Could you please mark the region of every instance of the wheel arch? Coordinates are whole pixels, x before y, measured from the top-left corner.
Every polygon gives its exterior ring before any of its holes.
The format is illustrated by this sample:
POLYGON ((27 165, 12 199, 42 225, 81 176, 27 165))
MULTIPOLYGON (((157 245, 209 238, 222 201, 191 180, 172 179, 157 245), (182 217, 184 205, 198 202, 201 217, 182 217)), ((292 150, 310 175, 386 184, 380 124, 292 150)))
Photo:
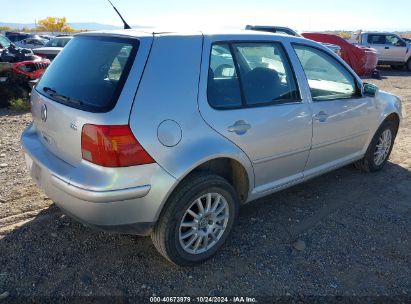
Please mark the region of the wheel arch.
POLYGON ((237 159, 231 155, 230 156, 224 155, 214 155, 197 162, 185 171, 177 180, 174 186, 170 190, 164 199, 156 215, 155 222, 159 219, 162 213, 165 208, 170 197, 180 185, 188 179, 189 179, 192 174, 199 172, 209 172, 220 176, 226 179, 233 186, 236 191, 240 201, 240 205, 246 203, 249 196, 254 186, 254 172, 251 163, 244 163, 243 159, 237 159))
POLYGON ((222 177, 226 179, 233 186, 237 193, 239 199, 242 204, 246 202, 249 195, 249 192, 252 187, 250 183, 250 178, 244 166, 238 161, 232 158, 226 157, 218 157, 203 162, 191 170, 183 179, 189 178, 190 175, 199 172, 206 172, 213 173, 222 177))
POLYGON ((397 128, 397 132, 400 124, 400 115, 396 112, 392 112, 388 114, 384 116, 384 118, 380 125, 384 122, 386 121, 390 121, 394 123, 396 123, 395 124, 397 128))

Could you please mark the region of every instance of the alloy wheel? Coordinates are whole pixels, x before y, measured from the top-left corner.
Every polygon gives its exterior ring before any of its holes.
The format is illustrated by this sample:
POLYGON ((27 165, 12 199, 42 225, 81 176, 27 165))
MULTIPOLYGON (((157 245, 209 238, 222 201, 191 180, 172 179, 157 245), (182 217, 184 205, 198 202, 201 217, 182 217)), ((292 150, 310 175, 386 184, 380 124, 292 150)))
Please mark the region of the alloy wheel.
POLYGON ((392 133, 390 129, 385 129, 381 134, 378 140, 374 154, 374 161, 375 165, 380 166, 386 159, 390 151, 391 146, 392 142, 392 133))
POLYGON ((185 252, 192 254, 200 254, 205 252, 216 245, 226 230, 229 219, 229 207, 226 199, 221 194, 215 193, 207 193, 194 200, 183 216, 179 228, 179 242, 185 252))

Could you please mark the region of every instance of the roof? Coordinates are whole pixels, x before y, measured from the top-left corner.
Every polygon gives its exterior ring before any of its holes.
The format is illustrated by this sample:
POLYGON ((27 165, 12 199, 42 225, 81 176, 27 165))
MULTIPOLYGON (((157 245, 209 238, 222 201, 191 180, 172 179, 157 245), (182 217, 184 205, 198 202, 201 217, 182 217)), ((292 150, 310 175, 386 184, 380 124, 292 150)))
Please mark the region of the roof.
POLYGON ((268 36, 273 36, 293 38, 299 38, 292 36, 276 33, 264 32, 249 30, 224 30, 184 31, 174 31, 149 28, 150 29, 133 29, 111 30, 94 31, 88 32, 84 32, 74 35, 102 35, 134 37, 160 36, 199 36, 203 35, 208 36, 223 36, 225 37, 230 36, 234 39, 236 37, 251 36, 257 36, 261 37, 268 36))
POLYGON ((258 28, 265 29, 289 29, 287 30, 295 31, 292 28, 285 26, 266 25, 247 25, 246 27, 258 28))
POLYGON ((390 32, 386 32, 370 31, 365 31, 360 34, 375 34, 390 35, 397 35, 396 33, 390 32))

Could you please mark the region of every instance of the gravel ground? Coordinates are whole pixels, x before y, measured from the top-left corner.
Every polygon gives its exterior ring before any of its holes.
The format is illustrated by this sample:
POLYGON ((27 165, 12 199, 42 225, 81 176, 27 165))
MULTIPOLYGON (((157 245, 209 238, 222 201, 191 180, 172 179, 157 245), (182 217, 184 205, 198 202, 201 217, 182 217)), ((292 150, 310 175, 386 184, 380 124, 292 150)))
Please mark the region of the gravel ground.
MULTIPOLYGON (((403 302, 411 301, 411 157, 411 117, 405 116, 390 161, 381 173, 363 174, 349 166, 255 202, 242 208, 239 220, 230 239, 217 256, 204 264, 194 268, 179 268, 170 264, 157 253, 149 238, 105 233, 92 230, 64 216, 52 202, 34 186, 27 174, 20 149, 19 136, 30 120, 30 114, 21 114, 1 109, 0 117, 0 297, 27 296, 94 296, 113 295, 121 298, 138 296, 148 300, 149 296, 223 295, 230 296, 242 295, 251 296, 290 295, 299 297, 316 296, 402 296, 403 302)), ((411 111, 411 72, 383 71, 381 80, 369 80, 384 89, 402 97, 405 113, 411 111)))

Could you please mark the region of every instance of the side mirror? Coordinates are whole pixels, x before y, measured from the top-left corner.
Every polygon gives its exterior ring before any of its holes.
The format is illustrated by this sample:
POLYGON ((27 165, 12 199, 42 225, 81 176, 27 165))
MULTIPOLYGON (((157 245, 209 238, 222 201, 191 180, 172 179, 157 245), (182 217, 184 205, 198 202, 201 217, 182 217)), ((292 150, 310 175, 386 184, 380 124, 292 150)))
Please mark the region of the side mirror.
POLYGON ((363 86, 363 95, 373 97, 375 96, 379 89, 376 85, 368 83, 364 83, 363 86))

